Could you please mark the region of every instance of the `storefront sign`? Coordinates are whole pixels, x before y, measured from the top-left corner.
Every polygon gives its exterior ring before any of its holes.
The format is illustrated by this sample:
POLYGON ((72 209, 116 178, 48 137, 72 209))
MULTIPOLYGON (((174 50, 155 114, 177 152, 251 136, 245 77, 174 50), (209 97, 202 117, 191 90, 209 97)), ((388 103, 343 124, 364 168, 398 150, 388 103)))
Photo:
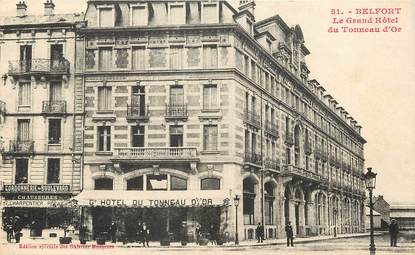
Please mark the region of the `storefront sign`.
POLYGON ((63 207, 66 207, 67 203, 67 201, 63 200, 49 200, 51 201, 45 200, 5 200, 1 201, 1 206, 4 207, 26 207, 35 208, 33 207, 40 208, 63 207))
POLYGON ((63 200, 68 199, 72 196, 69 194, 5 194, 4 197, 5 200, 63 200))
POLYGON ((3 185, 2 193, 7 193, 65 193, 70 192, 70 185, 50 184, 37 185, 29 184, 13 184, 9 185, 3 185))
POLYGON ((176 207, 193 207, 214 206, 223 205, 223 201, 214 201, 213 199, 205 198, 190 198, 188 199, 133 199, 129 200, 121 199, 89 199, 88 205, 93 206, 106 206, 110 207, 114 206, 119 207, 117 206, 138 207, 157 207, 161 208, 176 207))

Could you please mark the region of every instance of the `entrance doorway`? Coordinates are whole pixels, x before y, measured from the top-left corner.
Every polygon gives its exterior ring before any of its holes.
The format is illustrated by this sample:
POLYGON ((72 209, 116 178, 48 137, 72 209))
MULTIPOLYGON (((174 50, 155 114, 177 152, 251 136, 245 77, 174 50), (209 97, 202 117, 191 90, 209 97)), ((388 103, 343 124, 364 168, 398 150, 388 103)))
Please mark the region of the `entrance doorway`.
POLYGON ((111 224, 112 220, 112 208, 100 207, 95 207, 92 212, 93 218, 93 239, 96 239, 97 235, 104 232, 108 232, 108 230, 111 224))

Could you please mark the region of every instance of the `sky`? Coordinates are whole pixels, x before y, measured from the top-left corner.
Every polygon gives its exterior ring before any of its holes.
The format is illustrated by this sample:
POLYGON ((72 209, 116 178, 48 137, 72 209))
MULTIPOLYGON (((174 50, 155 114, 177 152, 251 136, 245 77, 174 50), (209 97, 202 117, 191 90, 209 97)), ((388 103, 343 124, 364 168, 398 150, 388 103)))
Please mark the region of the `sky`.
MULTIPOLYGON (((410 0, 256 0, 255 17, 259 20, 278 14, 282 17, 289 26, 299 24, 304 34, 305 44, 311 53, 306 59, 311 79, 317 79, 338 102, 363 126, 362 135, 367 141, 365 148, 365 167, 373 167, 373 171, 378 172, 375 195, 382 194, 389 203, 415 204, 415 46, 415 2, 410 0), (337 16, 330 15, 331 9, 338 9, 348 17, 348 10, 355 12, 355 8, 401 8, 400 15, 389 15, 388 17, 398 17, 398 24, 390 25, 402 28, 401 32, 373 33, 328 33, 328 29, 332 24, 332 18, 337 16)), ((86 12, 86 0, 54 0, 56 13, 86 12)), ((0 15, 15 15, 15 0, 0 0, 0 15)), ((29 14, 42 14, 44 0, 26 0, 29 14)), ((233 0, 229 2, 237 7, 238 1, 233 0)))

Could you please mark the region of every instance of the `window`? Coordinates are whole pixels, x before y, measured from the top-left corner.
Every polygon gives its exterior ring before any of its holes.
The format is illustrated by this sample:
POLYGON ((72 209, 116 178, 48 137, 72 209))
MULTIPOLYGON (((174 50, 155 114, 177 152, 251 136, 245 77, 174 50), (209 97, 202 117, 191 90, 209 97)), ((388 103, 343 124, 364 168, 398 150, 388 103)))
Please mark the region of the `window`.
POLYGON ((102 87, 98 87, 98 110, 101 111, 107 111, 112 109, 112 87, 110 86, 100 86, 102 87))
POLYGON ((173 190, 187 190, 187 181, 186 179, 174 176, 170 176, 170 189, 173 190))
POLYGON ((251 79, 255 81, 256 79, 256 74, 257 70, 256 69, 256 65, 254 61, 252 59, 251 62, 251 70, 250 68, 251 72, 251 79))
POLYGON ((50 144, 60 144, 61 142, 61 120, 59 119, 49 119, 49 128, 48 135, 49 133, 48 142, 50 144))
POLYGON ((132 52, 132 66, 134 70, 144 70, 146 66, 145 49, 144 47, 133 47, 132 52))
POLYGON ((99 27, 110 27, 114 26, 114 16, 112 7, 108 7, 110 8, 99 8, 99 27))
POLYGON ((170 105, 177 105, 175 106, 183 105, 184 103, 184 93, 183 86, 173 86, 171 87, 170 88, 170 105))
POLYGON ((100 126, 102 127, 98 127, 98 151, 110 151, 111 149, 111 127, 109 126, 100 126))
POLYGON ((217 5, 216 3, 212 4, 208 3, 204 3, 206 4, 203 4, 202 17, 203 23, 218 23, 218 12, 217 5))
POLYGON ((184 5, 182 4, 170 4, 170 8, 169 17, 170 24, 184 24, 185 22, 185 12, 184 5))
POLYGON ((144 147, 144 134, 145 136, 144 126, 133 126, 132 129, 132 147, 144 147))
POLYGON ((20 70, 24 72, 29 71, 31 70, 32 64, 32 46, 30 45, 21 45, 20 48, 20 70))
POLYGON ((99 51, 99 70, 110 70, 112 67, 112 48, 100 48, 99 51))
POLYGON ((182 69, 183 67, 183 55, 184 49, 181 45, 180 47, 171 47, 170 50, 170 69, 182 69))
POLYGON ((55 44, 50 46, 50 59, 51 69, 54 70, 58 70, 62 67, 63 63, 63 45, 61 44, 55 44))
POLYGON ((51 82, 50 84, 49 101, 53 102, 60 101, 62 98, 62 82, 51 82))
POLYGON ((183 147, 183 126, 170 126, 170 146, 173 147, 183 147))
POLYGON ((208 125, 204 126, 204 150, 207 151, 214 151, 218 150, 218 129, 217 125, 208 125))
POLYGON ((130 115, 139 116, 146 116, 146 112, 145 95, 145 87, 143 86, 133 86, 132 89, 131 100, 131 104, 130 115))
POLYGON ((254 219, 254 214, 255 206, 254 208, 255 202, 255 184, 250 179, 247 179, 243 180, 243 208, 244 224, 246 224, 250 225, 255 224, 254 219))
POLYGON ((147 190, 167 190, 167 175, 147 175, 147 190))
POLYGON ((94 183, 94 189, 97 190, 113 190, 113 180, 109 178, 98 178, 100 179, 96 179, 94 183))
POLYGON ((48 159, 47 174, 47 184, 55 183, 59 183, 60 179, 60 159, 48 159))
POLYGON ((216 178, 205 178, 201 180, 201 190, 220 190, 220 179, 216 178))
POLYGON ((30 140, 30 120, 26 119, 19 119, 17 125, 18 123, 17 130, 17 140, 21 142, 30 140))
POLYGON ((127 180, 127 190, 143 190, 143 176, 139 176, 131 179, 127 180))
POLYGON ((265 192, 265 224, 274 224, 274 188, 271 183, 266 183, 264 188, 265 192))
POLYGON ((131 22, 132 26, 146 26, 148 23, 148 11, 146 5, 138 5, 140 6, 136 6, 132 7, 132 18, 131 16, 132 21, 131 22))
POLYGON ((213 110, 218 109, 218 100, 217 89, 217 85, 213 84, 211 85, 204 85, 203 90, 203 109, 206 110, 213 110))
POLYGON ((28 183, 28 159, 16 159, 16 163, 15 178, 15 184, 28 183))
POLYGON ((23 83, 19 83, 18 100, 19 106, 30 106, 31 104, 31 86, 30 82, 21 82, 23 83))
POLYGON ((218 66, 218 50, 216 45, 204 45, 203 48, 203 67, 206 68, 217 68, 218 66))

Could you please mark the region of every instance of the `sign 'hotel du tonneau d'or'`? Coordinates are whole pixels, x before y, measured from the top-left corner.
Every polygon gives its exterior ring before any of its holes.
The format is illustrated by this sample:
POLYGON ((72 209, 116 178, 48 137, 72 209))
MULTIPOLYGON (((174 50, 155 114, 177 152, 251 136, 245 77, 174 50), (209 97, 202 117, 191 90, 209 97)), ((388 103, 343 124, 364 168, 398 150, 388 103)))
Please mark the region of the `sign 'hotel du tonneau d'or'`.
POLYGON ((12 184, 8 185, 3 185, 2 193, 63 193, 70 192, 70 185, 52 184, 44 184, 40 185, 30 184, 12 184))

